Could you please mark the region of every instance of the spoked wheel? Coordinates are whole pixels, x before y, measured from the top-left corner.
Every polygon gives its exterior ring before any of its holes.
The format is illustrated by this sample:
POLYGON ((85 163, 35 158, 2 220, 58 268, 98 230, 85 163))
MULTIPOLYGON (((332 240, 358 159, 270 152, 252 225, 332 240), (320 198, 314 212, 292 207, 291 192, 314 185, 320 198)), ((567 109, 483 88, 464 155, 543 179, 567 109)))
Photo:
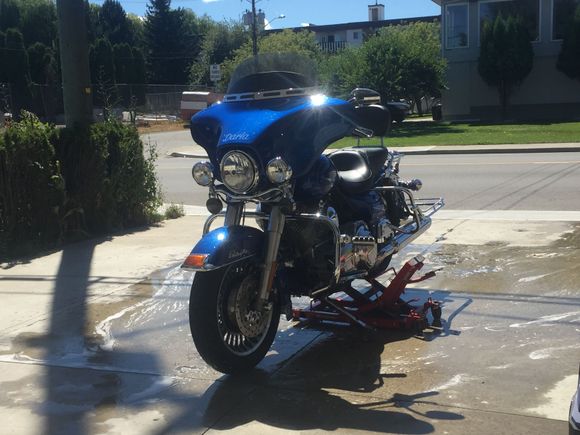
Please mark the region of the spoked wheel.
POLYGON ((216 271, 196 273, 191 290, 189 311, 191 333, 198 352, 207 363, 218 371, 229 374, 250 370, 261 361, 269 349, 276 334, 280 316, 280 309, 275 296, 264 309, 257 306, 260 276, 260 269, 254 262, 246 261, 216 271))

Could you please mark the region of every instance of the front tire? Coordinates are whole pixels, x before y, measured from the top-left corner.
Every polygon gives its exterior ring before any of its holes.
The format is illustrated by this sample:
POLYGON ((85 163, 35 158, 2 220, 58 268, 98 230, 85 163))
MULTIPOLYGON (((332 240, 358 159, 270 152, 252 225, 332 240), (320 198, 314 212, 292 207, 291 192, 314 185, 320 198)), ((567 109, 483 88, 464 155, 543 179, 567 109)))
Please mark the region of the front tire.
POLYGON ((255 262, 245 261, 214 271, 196 273, 191 289, 189 311, 190 328, 193 340, 198 351, 206 363, 222 373, 233 374, 251 370, 262 360, 268 351, 276 335, 280 317, 280 308, 274 293, 269 308, 260 312, 252 309, 257 297, 261 270, 255 262))

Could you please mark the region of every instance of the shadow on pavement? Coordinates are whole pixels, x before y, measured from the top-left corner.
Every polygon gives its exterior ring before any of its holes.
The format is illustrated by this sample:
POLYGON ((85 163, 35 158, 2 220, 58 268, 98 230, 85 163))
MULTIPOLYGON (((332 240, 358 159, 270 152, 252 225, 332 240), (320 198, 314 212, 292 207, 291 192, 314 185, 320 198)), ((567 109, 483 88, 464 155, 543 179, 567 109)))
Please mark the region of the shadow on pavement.
POLYGON ((42 362, 46 369, 43 377, 45 398, 41 406, 35 410, 45 418, 43 433, 50 435, 63 434, 82 434, 95 432, 93 428, 89 427, 89 418, 93 419, 96 412, 105 412, 121 404, 135 406, 140 393, 160 381, 156 371, 152 373, 128 373, 118 372, 107 363, 115 357, 132 358, 141 361, 147 367, 157 367, 155 354, 119 355, 118 351, 113 352, 100 347, 100 343, 96 342, 88 321, 87 309, 89 294, 91 264, 95 248, 100 241, 96 240, 71 245, 64 248, 54 286, 48 333, 45 337, 32 337, 28 339, 28 347, 43 351, 42 362))
POLYGON ((392 392, 388 399, 381 398, 394 387, 385 384, 406 378, 407 374, 385 372, 381 360, 386 344, 408 339, 410 334, 374 334, 370 336, 364 330, 345 330, 315 343, 274 374, 256 373, 256 387, 243 403, 218 420, 219 410, 223 410, 222 404, 230 395, 228 389, 240 380, 229 377, 217 386, 204 417, 204 423, 216 430, 230 430, 256 422, 279 429, 299 431, 318 429, 327 431, 350 430, 405 434, 424 434, 436 432, 429 419, 448 420, 463 420, 462 415, 435 409, 424 412, 414 409, 416 404, 439 406, 429 400, 440 393, 433 391, 409 395, 392 392), (379 390, 386 390, 379 394, 372 394, 379 390))

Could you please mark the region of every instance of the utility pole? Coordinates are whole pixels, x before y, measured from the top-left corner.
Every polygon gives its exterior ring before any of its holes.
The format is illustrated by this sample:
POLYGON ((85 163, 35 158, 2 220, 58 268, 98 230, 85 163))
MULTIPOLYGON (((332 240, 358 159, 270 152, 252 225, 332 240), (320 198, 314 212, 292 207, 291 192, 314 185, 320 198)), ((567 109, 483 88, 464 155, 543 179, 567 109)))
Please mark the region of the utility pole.
POLYGON ((66 127, 72 127, 77 124, 87 124, 92 122, 92 100, 89 64, 87 34, 85 19, 85 0, 57 0, 57 9, 59 40, 61 64, 63 93, 66 127))
POLYGON ((256 0, 251 0, 252 6, 252 32, 253 54, 255 58, 258 55, 257 26, 256 3, 256 0))

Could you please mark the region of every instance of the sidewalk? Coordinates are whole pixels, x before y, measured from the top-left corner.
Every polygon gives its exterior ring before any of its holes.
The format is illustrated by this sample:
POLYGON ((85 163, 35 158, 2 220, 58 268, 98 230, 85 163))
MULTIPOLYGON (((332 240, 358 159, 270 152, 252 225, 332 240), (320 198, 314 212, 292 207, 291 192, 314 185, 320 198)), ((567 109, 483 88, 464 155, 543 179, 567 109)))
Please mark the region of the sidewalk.
MULTIPOLYGON (((571 230, 569 222, 529 222, 437 221, 416 246, 395 260, 394 268, 404 255, 414 255, 433 241, 445 251, 430 258, 430 267, 445 265, 449 274, 432 283, 434 297, 445 302, 446 332, 430 339, 366 337, 360 340, 355 329, 331 331, 292 326, 282 319, 274 347, 256 371, 243 378, 223 377, 206 366, 192 344, 187 321, 189 289, 193 275, 177 268, 200 236, 204 216, 189 216, 140 231, 64 246, 64 250, 0 269, 0 417, 5 423, 2 434, 78 434, 241 433, 245 434, 310 433, 447 433, 451 435, 525 432, 531 434, 564 433, 570 384, 575 387, 577 366, 574 323, 565 323, 577 315, 569 306, 578 300, 560 293, 542 304, 543 287, 527 281, 525 300, 517 292, 502 294, 528 276, 529 256, 543 251, 571 230), (509 256, 511 267, 500 275, 509 281, 501 288, 501 280, 477 280, 488 263, 500 254, 509 256), (558 350, 558 358, 528 358, 528 352, 545 352, 547 347, 558 350), (556 393, 545 394, 563 377, 571 373, 556 393), (525 322, 527 335, 518 335, 514 322, 525 322), (554 323, 548 328, 536 318, 549 314, 554 323), (454 262, 457 245, 468 260, 454 262), (527 409, 544 403, 549 411, 527 409), (521 343, 528 335, 534 339, 521 349, 521 343), (505 344, 505 351, 498 350, 498 342, 505 344), (491 321, 495 329, 482 328, 491 321)), ((578 260, 564 243, 553 260, 549 255, 534 258, 534 274, 547 273, 553 262, 570 271, 578 260)), ((426 297, 423 287, 409 291, 408 298, 426 297)), ((548 291, 560 291, 563 284, 554 281, 548 291)))
MULTIPOLYGON (((410 147, 392 147, 388 150, 399 152, 406 155, 423 155, 466 154, 493 154, 526 153, 575 152, 580 152, 580 143, 556 143, 552 144, 519 144, 497 145, 474 145, 452 146, 432 146, 410 147)), ((179 146, 169 151, 167 155, 172 157, 193 158, 207 158, 207 153, 201 146, 192 143, 190 146, 179 146)), ((337 151, 337 149, 328 149, 324 151, 327 154, 337 151)))

